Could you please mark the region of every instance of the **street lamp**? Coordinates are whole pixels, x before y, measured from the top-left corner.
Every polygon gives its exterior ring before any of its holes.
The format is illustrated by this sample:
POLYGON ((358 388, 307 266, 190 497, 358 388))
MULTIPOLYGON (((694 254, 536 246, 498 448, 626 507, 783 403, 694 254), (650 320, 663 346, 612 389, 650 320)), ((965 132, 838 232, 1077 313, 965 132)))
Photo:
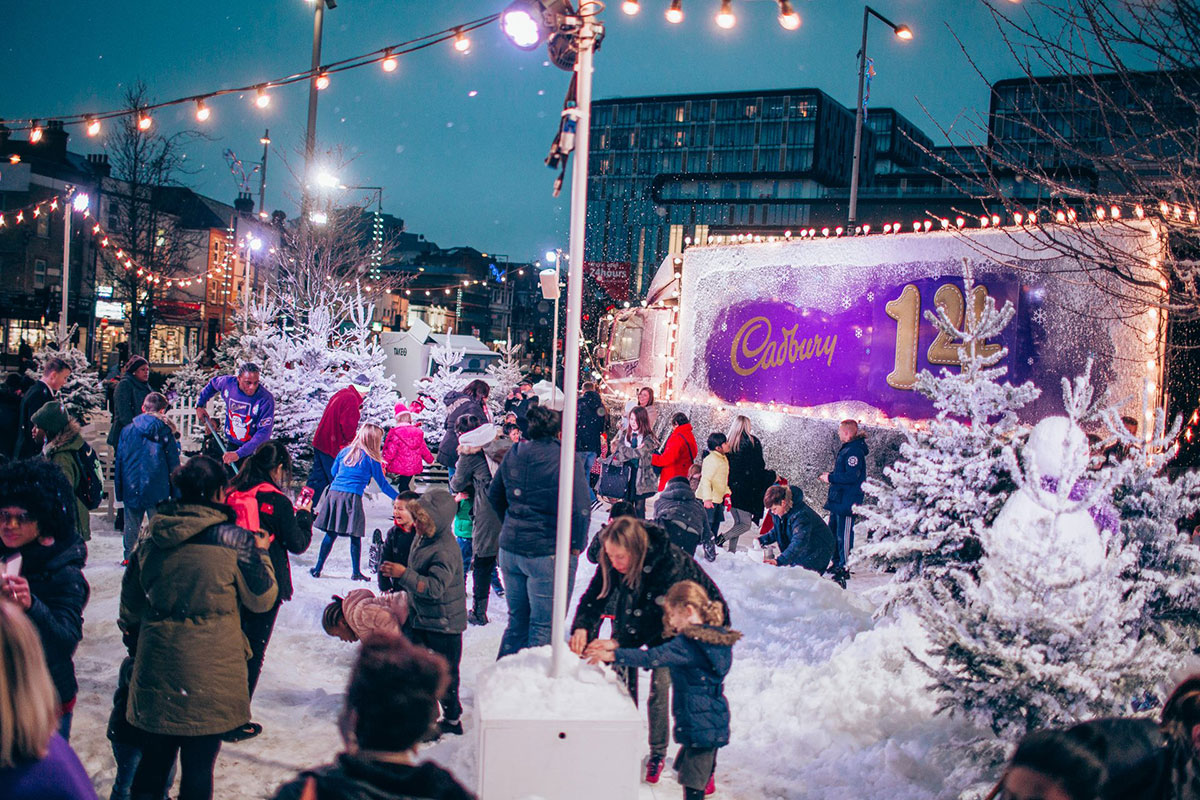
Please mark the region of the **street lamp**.
POLYGON ((864 115, 863 102, 867 55, 867 36, 869 19, 872 15, 891 28, 898 39, 911 41, 914 32, 906 25, 897 25, 868 6, 864 7, 861 44, 859 54, 858 85, 856 111, 855 132, 849 204, 848 217, 848 227, 852 230, 857 218, 857 210, 858 188, 860 171, 862 131, 864 115))
POLYGON ((315 150, 316 138, 316 122, 318 99, 318 71, 321 65, 321 53, 324 10, 336 8, 337 4, 336 0, 307 0, 314 5, 314 21, 311 66, 311 75, 309 81, 309 94, 305 143, 305 158, 301 208, 301 219, 306 216, 309 199, 307 183, 315 150))

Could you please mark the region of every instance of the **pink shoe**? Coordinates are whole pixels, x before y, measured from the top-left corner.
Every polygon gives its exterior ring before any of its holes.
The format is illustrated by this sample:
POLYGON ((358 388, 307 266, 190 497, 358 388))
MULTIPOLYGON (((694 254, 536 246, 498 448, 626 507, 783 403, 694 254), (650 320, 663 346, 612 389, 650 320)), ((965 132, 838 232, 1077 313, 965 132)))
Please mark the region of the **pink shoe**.
POLYGON ((646 782, 652 784, 658 783, 664 767, 664 758, 660 756, 652 756, 647 761, 645 777, 646 782))
POLYGON ((705 797, 715 794, 715 774, 711 775, 705 788, 705 797))

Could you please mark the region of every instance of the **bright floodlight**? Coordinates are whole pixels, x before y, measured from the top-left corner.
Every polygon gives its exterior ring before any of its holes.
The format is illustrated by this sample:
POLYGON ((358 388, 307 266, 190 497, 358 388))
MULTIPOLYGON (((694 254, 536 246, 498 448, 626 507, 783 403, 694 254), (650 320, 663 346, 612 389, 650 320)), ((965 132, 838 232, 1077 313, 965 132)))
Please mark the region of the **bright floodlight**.
POLYGON ((548 250, 545 255, 545 259, 550 263, 555 263, 557 259, 557 252, 553 250, 548 250))
POLYGON ((249 237, 249 247, 254 251, 258 251, 262 249, 263 245, 263 240, 253 237, 249 237))
POLYGON ((909 40, 913 39, 913 31, 906 25, 901 24, 895 28, 895 35, 902 40, 909 40))
POLYGON ((339 179, 331 173, 323 171, 317 174, 316 179, 316 183, 323 188, 329 189, 336 188, 339 184, 339 179))
POLYGON ((86 211, 89 207, 91 201, 87 193, 81 193, 75 195, 72 201, 72 204, 75 211, 80 212, 86 211))
POLYGON ((503 32, 519 49, 532 50, 536 48, 540 42, 542 37, 541 25, 535 14, 535 10, 529 3, 519 0, 505 9, 500 18, 500 25, 503 32))
POLYGON ((313 223, 319 225, 325 225, 328 221, 328 216, 325 212, 317 211, 311 212, 310 218, 313 223))

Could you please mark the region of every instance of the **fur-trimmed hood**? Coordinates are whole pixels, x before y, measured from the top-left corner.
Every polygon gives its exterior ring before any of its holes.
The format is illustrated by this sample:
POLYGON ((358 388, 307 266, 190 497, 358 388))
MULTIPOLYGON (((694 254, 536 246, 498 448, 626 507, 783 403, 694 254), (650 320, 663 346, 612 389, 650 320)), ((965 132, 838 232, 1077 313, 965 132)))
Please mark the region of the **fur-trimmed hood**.
POLYGON ((702 643, 731 647, 744 636, 741 632, 725 627, 700 624, 693 624, 682 629, 678 634, 702 643))
POLYGON ((67 450, 80 450, 84 443, 78 422, 71 420, 64 429, 46 443, 43 449, 44 455, 49 456, 56 452, 67 450))

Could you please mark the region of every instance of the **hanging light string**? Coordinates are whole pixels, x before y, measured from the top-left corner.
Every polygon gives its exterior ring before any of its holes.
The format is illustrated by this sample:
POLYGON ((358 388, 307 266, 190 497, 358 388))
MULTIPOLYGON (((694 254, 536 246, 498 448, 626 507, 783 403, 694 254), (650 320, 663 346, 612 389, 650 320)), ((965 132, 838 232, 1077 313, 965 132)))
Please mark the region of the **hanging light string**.
MULTIPOLYGON (((404 289, 403 294, 407 297, 432 297, 438 294, 453 295, 456 290, 466 289, 473 286, 489 287, 495 285, 504 285, 508 283, 509 276, 515 273, 519 276, 524 276, 527 266, 520 265, 518 266, 510 266, 501 273, 499 280, 485 279, 461 279, 445 285, 404 289)), ((422 272, 409 273, 416 279, 420 278, 422 272)), ((395 293, 400 293, 397 289, 395 293)))
POLYGON ((58 194, 49 199, 40 201, 15 209, 0 211, 0 230, 10 227, 23 224, 39 217, 44 213, 50 213, 57 210, 63 198, 58 194), (43 207, 46 207, 47 211, 43 212, 43 207))
POLYGON ((173 106, 195 104, 201 121, 209 118, 206 100, 227 95, 254 92, 256 105, 264 109, 269 103, 268 89, 315 80, 327 85, 329 75, 378 63, 388 72, 395 70, 395 59, 446 42, 453 42, 457 51, 465 53, 469 48, 467 34, 498 21, 500 14, 496 13, 413 39, 283 77, 229 88, 223 88, 148 105, 135 109, 118 109, 95 112, 26 118, 0 119, 0 123, 15 131, 28 130, 32 141, 41 140, 44 122, 55 121, 67 125, 86 125, 88 135, 97 135, 101 121, 126 117, 137 116, 139 127, 150 128, 150 112, 173 106))

